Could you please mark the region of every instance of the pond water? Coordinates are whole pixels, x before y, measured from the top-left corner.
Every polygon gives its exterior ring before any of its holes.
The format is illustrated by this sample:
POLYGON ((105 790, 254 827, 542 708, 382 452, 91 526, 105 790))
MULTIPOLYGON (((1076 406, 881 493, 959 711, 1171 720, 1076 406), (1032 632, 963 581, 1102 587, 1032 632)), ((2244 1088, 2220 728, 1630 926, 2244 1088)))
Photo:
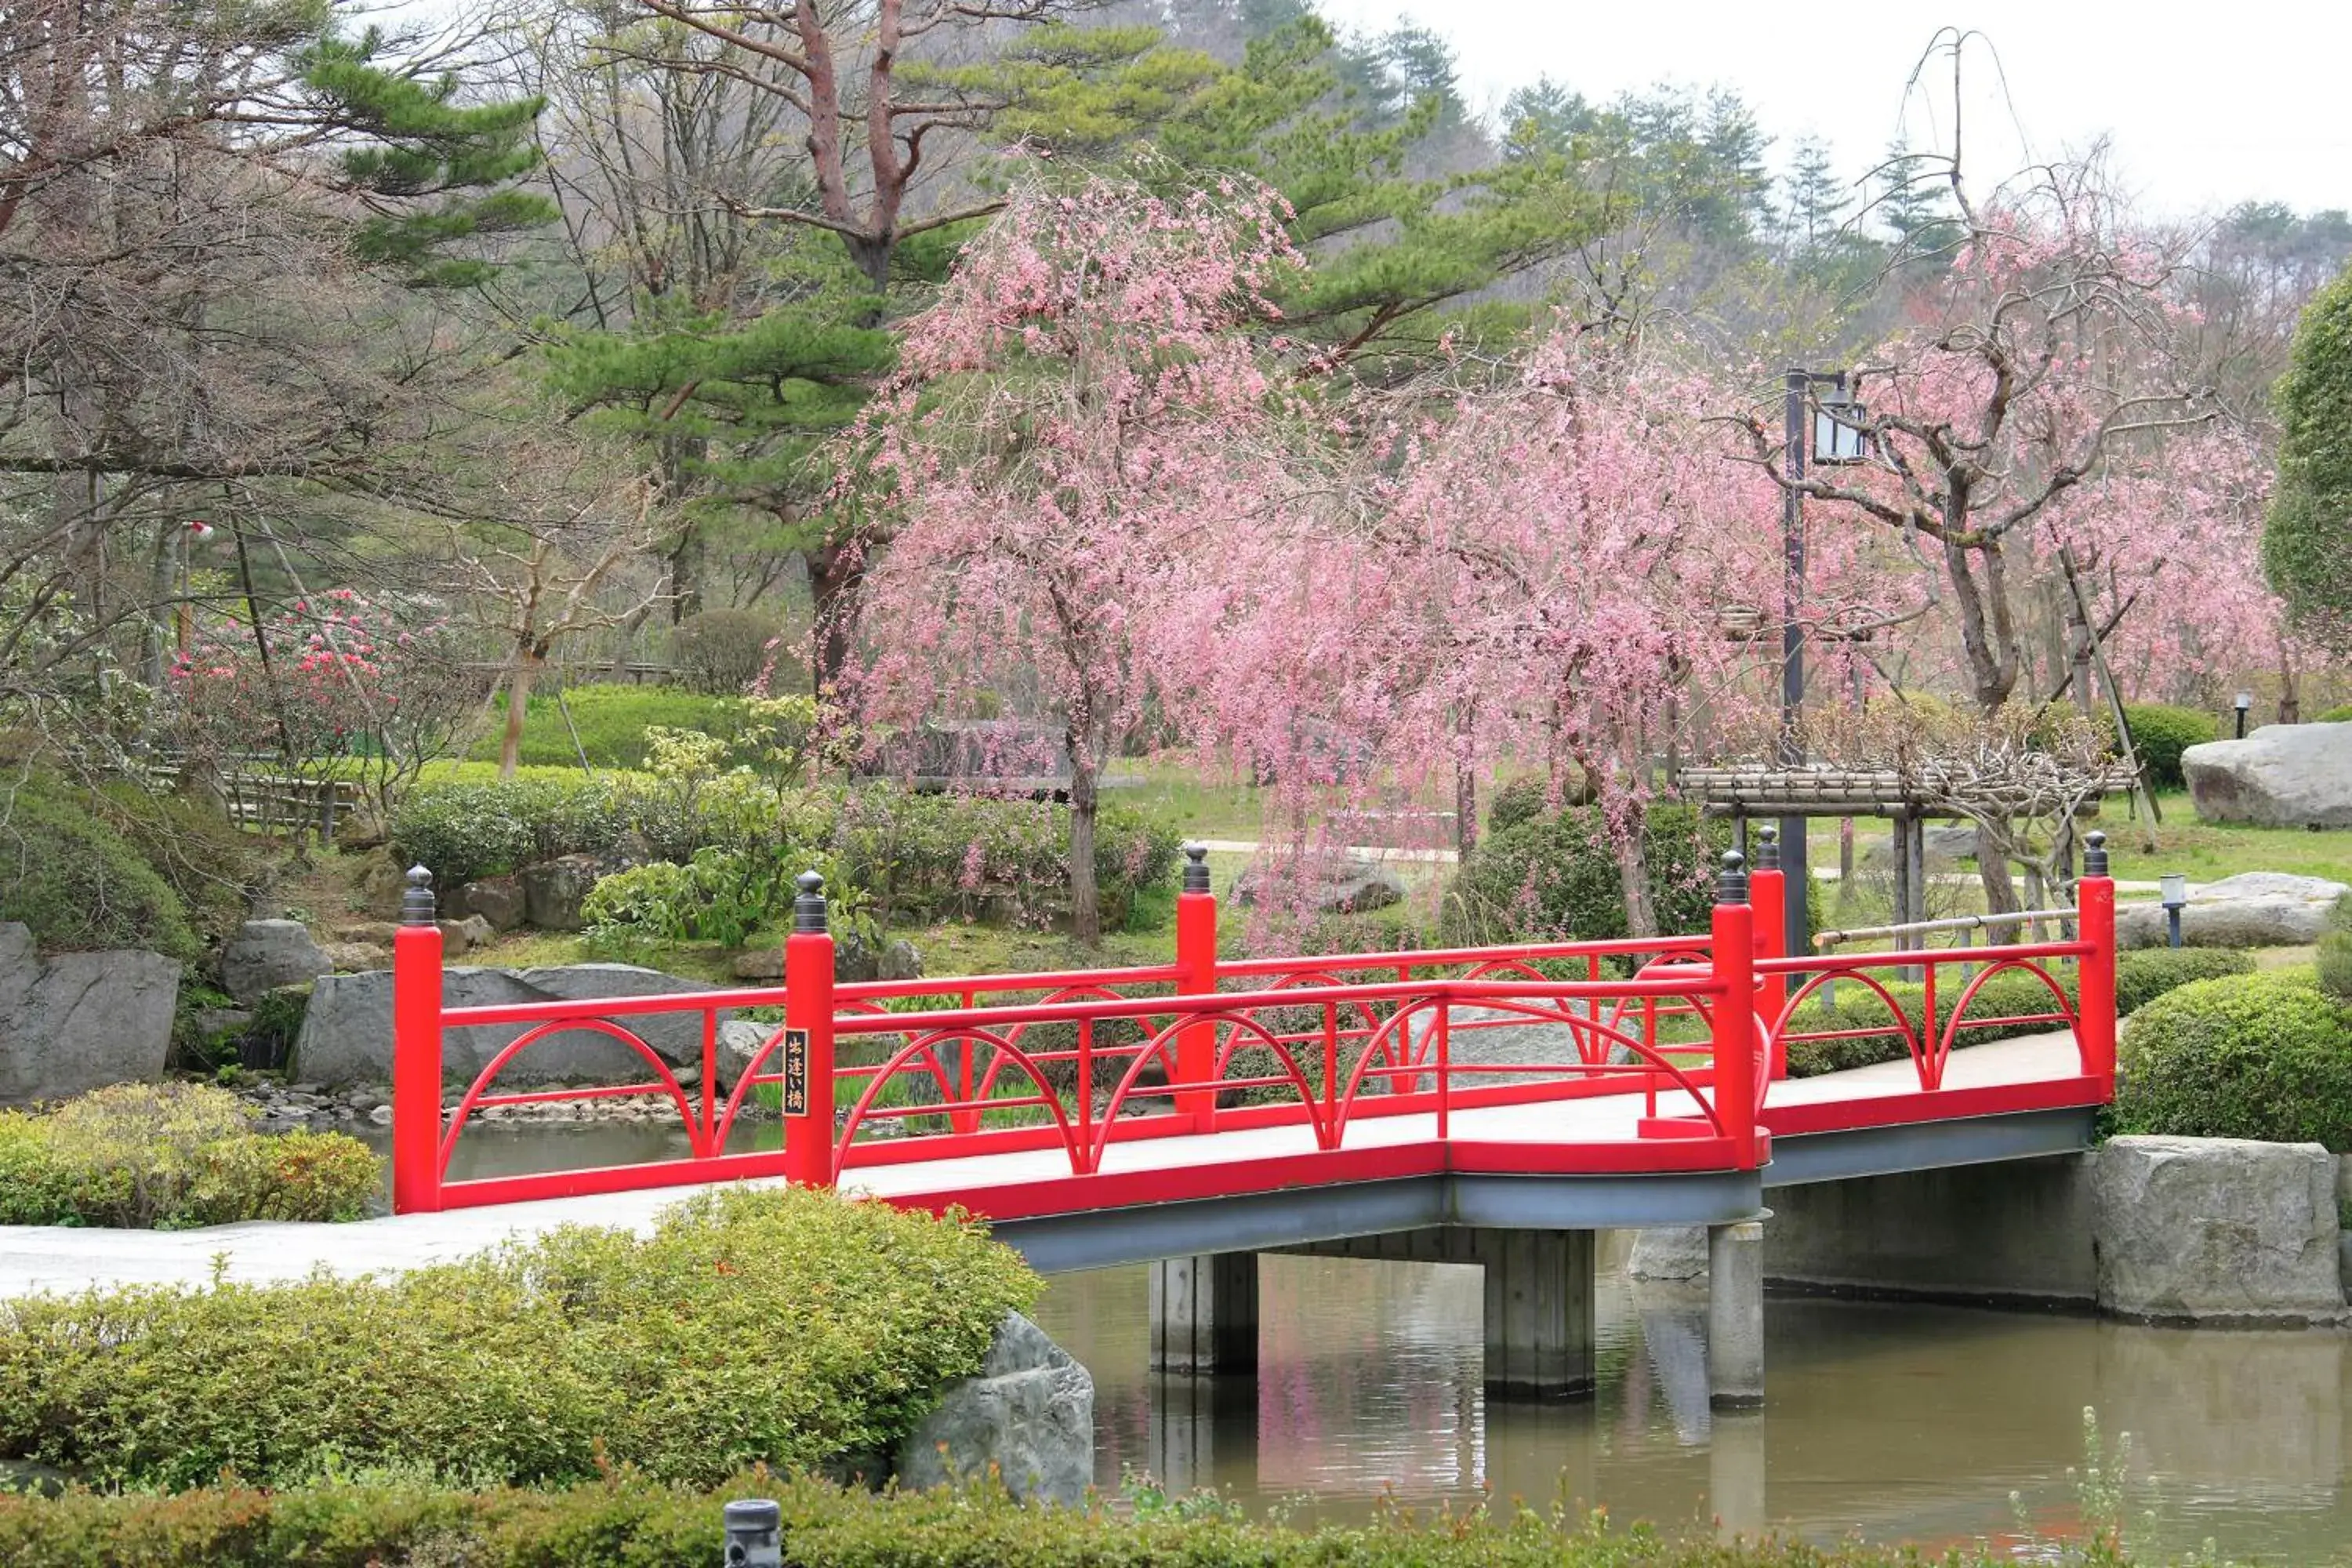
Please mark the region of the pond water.
POLYGON ((1987 1538, 2031 1557, 2030 1537, 2078 1533, 2081 1511, 2068 1470, 2084 1463, 2086 1405, 2107 1434, 2130 1433, 2134 1545, 2185 1554, 2210 1539, 2232 1557, 2303 1563, 2352 1554, 2352 1464, 2347 1464, 2347 1338, 2342 1333, 2163 1330, 2066 1316, 1776 1296, 1767 1303, 1768 1404, 1760 1415, 1712 1414, 1706 1400, 1704 1293, 1638 1284, 1607 1269, 1615 1248, 1603 1249, 1598 1397, 1568 1405, 1488 1404, 1481 1389, 1481 1280, 1473 1268, 1273 1257, 1261 1266, 1261 1365, 1256 1378, 1173 1379, 1149 1373, 1144 1269, 1118 1269, 1052 1280, 1037 1317, 1096 1375, 1100 1485, 1139 1471, 1175 1489, 1211 1486, 1254 1510, 1280 1510, 1300 1522, 1365 1519, 1385 1496, 1413 1505, 1472 1506, 1484 1496, 1605 1506, 1616 1521, 1647 1520, 1664 1528, 1776 1529, 1827 1542, 1848 1534, 1940 1545, 1987 1538))
MULTIPOLYGON (((1625 1279, 1622 1235, 1602 1238, 1597 1397, 1564 1405, 1488 1404, 1482 1394, 1481 1283, 1474 1268, 1269 1256, 1262 1267, 1260 1370, 1255 1378, 1173 1379, 1149 1373, 1145 1270, 1123 1268, 1052 1279, 1036 1317, 1096 1377, 1098 1482, 1115 1490, 1128 1474, 1147 1474, 1172 1490, 1212 1487, 1255 1512, 1278 1511, 1301 1523, 1365 1520, 1387 1498, 1415 1506, 1472 1506, 1484 1497, 1604 1506, 1616 1521, 1647 1520, 1667 1530, 1775 1529, 1826 1542, 1851 1534, 1938 1546, 1986 1539, 2033 1558, 2032 1539, 2079 1532, 2080 1510, 2068 1469, 2084 1464, 2085 1406, 2108 1436, 2130 1433, 2134 1546, 2183 1555, 2210 1540, 2235 1560, 2305 1563, 2352 1556, 2352 1336, 2337 1331, 2192 1331, 2133 1326, 2080 1317, 1781 1296, 1767 1300, 1768 1404, 1759 1415, 1711 1414, 1706 1398, 1704 1294, 1625 1279)), ((492 1131, 460 1141, 454 1176, 610 1163, 683 1153, 683 1137, 652 1127, 605 1125, 492 1131)))

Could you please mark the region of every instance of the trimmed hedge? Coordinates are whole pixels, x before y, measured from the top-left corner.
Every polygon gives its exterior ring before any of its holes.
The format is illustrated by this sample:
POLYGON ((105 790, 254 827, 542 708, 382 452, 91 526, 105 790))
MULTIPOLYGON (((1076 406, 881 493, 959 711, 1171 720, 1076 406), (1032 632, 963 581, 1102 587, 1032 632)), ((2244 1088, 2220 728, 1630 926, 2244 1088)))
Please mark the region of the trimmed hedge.
MULTIPOLYGON (((169 1497, 73 1493, 51 1500, 0 1497, 0 1559, 15 1568, 373 1568, 377 1563, 464 1564, 467 1568, 688 1568, 721 1560, 723 1502, 757 1495, 780 1503, 784 1561, 800 1568, 1888 1568, 1927 1562, 1913 1551, 1846 1542, 1826 1549, 1786 1540, 1718 1544, 1704 1538, 1669 1542, 1645 1527, 1612 1528, 1600 1513, 1500 1507, 1465 1517, 1393 1510, 1370 1526, 1303 1531, 1245 1521, 1233 1508, 1181 1504, 1137 1509, 1134 1514, 1024 1508, 987 1488, 879 1495, 753 1472, 707 1493, 619 1475, 604 1484, 561 1491, 448 1491, 382 1479, 271 1493, 230 1483, 169 1497)), ((1947 1564, 1995 1563, 1981 1551, 1940 1558, 1947 1564)), ((2122 1553, 2103 1549, 2091 1560, 2122 1566, 2122 1553)))
POLYGON ((2329 929, 2323 932, 2315 949, 2315 974, 2321 990, 2341 1001, 2352 1002, 2352 895, 2339 899, 2332 913, 2329 929))
MULTIPOLYGON (((741 696, 698 692, 682 687, 595 684, 566 688, 560 706, 554 695, 533 696, 528 700, 518 760, 523 764, 578 769, 582 752, 594 767, 635 769, 646 764, 649 728, 693 729, 731 742, 745 725, 748 703, 741 696)), ((471 753, 478 760, 496 762, 502 741, 502 725, 495 725, 471 753)))
MULTIPOLYGON (((1440 939, 1452 945, 1534 940, 1611 940, 1629 935, 1622 887, 1600 808, 1586 805, 1519 817, 1485 835, 1461 866, 1445 897, 1440 918, 1440 939)), ((1727 823, 1703 820, 1692 806, 1662 804, 1648 808, 1644 840, 1659 931, 1685 933, 1708 929, 1719 857, 1732 843, 1727 823)))
MULTIPOLYGON (((2160 995, 2210 977, 2252 972, 2252 960, 2243 953, 2217 950, 2137 950, 2118 956, 2116 984, 2118 1014, 2131 1014, 2160 995)), ((1910 1054, 1902 1034, 1889 1030, 1846 1039, 1791 1042, 1789 1053, 1790 1076, 1800 1078, 1904 1058, 1910 1054)), ((1818 991, 1791 1021, 1792 1032, 1874 1028, 1890 1022, 1886 1003, 1867 987, 1846 980, 1837 984, 1835 1013, 1822 1005, 1818 991)), ((1969 1019, 1994 1019, 2056 1011, 2055 1000, 2042 981, 2021 971, 2008 971, 1989 979, 1969 1005, 1969 1019)), ((1955 1045, 1975 1045, 2050 1030, 2053 1024, 1964 1024, 1955 1045)), ((1925 1020, 1924 985, 1883 981, 1916 1033, 1925 1020)), ((1938 1031, 1948 1026, 1959 990, 1938 976, 1938 1031)), ((2071 1006, 2076 999, 2072 969, 2061 964, 2051 971, 2071 1006)))
POLYGON ((2322 993, 2308 972, 2273 971, 2198 982, 2156 1000, 2134 1016, 2120 1042, 2115 1121, 2118 1131, 2322 1143, 2337 1153, 2352 1150, 2352 1009, 2322 993))
POLYGON ((117 1084, 67 1101, 46 1113, 0 1110, 0 1224, 174 1229, 251 1220, 346 1221, 360 1218, 380 1184, 381 1163, 360 1141, 340 1132, 257 1134, 248 1108, 226 1090, 199 1083, 117 1084))
POLYGON ((140 1288, 16 1301, 0 1317, 0 1456, 58 1467, 103 1485, 177 1488, 203 1485, 227 1468, 253 1482, 285 1486, 345 1468, 404 1467, 434 1477, 501 1482, 572 1482, 625 1465, 662 1480, 711 1485, 755 1462, 801 1468, 892 1448, 949 1382, 976 1373, 1003 1313, 1030 1304, 1038 1284, 1015 1254, 961 1225, 809 1189, 707 1192, 669 1210, 650 1237, 576 1226, 473 1259, 376 1279, 190 1289, 140 1288))
POLYGON ((2201 710, 2160 704, 2127 704, 2124 710, 2131 729, 2136 754, 2144 765, 2150 784, 2157 788, 2185 788, 2180 754, 2189 746, 2217 740, 2221 732, 2217 718, 2201 710))

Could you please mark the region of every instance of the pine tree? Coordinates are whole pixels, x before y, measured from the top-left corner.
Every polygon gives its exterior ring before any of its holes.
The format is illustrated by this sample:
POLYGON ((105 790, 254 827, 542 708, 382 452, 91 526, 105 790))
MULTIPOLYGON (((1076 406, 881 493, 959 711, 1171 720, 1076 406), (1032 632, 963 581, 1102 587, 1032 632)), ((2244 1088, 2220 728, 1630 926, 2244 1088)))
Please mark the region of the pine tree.
POLYGON ((2279 384, 2275 398, 2282 427, 2277 485, 2263 533, 2263 564, 2270 582, 2305 632, 2336 647, 2352 651, 2352 270, 2347 270, 2309 300, 2296 331, 2289 371, 2279 384))
POLYGON ((1893 243, 1895 254, 1906 260, 1939 266, 1967 233, 1954 206, 1951 192, 1937 160, 1896 147, 1889 150, 1881 171, 1879 193, 1873 205, 1873 216, 1893 243))

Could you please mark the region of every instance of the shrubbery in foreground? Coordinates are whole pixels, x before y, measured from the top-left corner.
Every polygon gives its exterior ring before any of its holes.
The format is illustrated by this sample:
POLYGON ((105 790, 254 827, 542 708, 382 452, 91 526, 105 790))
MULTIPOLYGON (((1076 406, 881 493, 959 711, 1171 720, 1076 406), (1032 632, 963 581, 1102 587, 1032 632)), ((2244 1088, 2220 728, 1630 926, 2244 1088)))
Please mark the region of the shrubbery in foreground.
POLYGON ((194 1083, 129 1084, 103 1088, 42 1112, 0 1110, 0 1224, 176 1229, 247 1220, 346 1221, 361 1217, 380 1183, 380 1161, 358 1140, 338 1132, 258 1133, 248 1108, 226 1089, 194 1083))
MULTIPOLYGON (((1244 1521, 1222 1510, 1175 1509, 1137 1517, 1024 1508, 988 1489, 878 1496, 757 1474, 737 1477, 713 1495, 621 1477, 574 1490, 453 1492, 393 1484, 341 1485, 273 1493, 226 1486, 168 1497, 73 1494, 50 1501, 0 1498, 0 1559, 15 1568, 364 1568, 376 1563, 463 1564, 468 1568, 695 1568, 721 1560, 723 1500, 746 1495, 773 1498, 782 1505, 784 1561, 800 1568, 1118 1568, 1152 1563, 1201 1568, 1888 1568, 1924 1561, 1913 1552, 1852 1545, 1829 1551, 1782 1542, 1732 1546, 1668 1541, 1644 1529, 1612 1530, 1581 1516, 1521 1512, 1498 1519, 1394 1516, 1369 1527, 1303 1532, 1244 1521)), ((2096 1544, 2065 1561, 2121 1563, 2096 1544)), ((1981 1553, 1945 1563, 1992 1561, 1981 1553)))
POLYGON ((1037 1283, 1016 1255, 966 1226, 818 1192, 737 1188, 705 1194, 670 1209, 651 1237, 576 1226, 491 1255, 378 1279, 313 1279, 295 1285, 128 1289, 0 1305, 0 1456, 55 1466, 99 1484, 175 1488, 205 1484, 226 1468, 258 1484, 289 1485, 341 1467, 405 1466, 431 1475, 504 1482, 570 1482, 627 1465, 658 1479, 710 1485, 754 1463, 802 1468, 890 1450, 948 1383, 976 1372, 1004 1312, 1029 1305, 1037 1283))

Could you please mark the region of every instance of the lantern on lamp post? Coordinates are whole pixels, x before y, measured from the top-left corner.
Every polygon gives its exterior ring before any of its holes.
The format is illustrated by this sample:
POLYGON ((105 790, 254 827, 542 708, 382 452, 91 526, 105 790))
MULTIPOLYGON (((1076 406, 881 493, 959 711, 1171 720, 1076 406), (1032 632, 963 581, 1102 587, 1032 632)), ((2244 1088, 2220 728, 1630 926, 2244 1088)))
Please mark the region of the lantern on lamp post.
POLYGON ((2234 703, 2236 724, 2236 738, 2242 740, 2246 737, 2249 715, 2252 703, 2252 698, 2250 692, 2242 690, 2236 693, 2234 703))

